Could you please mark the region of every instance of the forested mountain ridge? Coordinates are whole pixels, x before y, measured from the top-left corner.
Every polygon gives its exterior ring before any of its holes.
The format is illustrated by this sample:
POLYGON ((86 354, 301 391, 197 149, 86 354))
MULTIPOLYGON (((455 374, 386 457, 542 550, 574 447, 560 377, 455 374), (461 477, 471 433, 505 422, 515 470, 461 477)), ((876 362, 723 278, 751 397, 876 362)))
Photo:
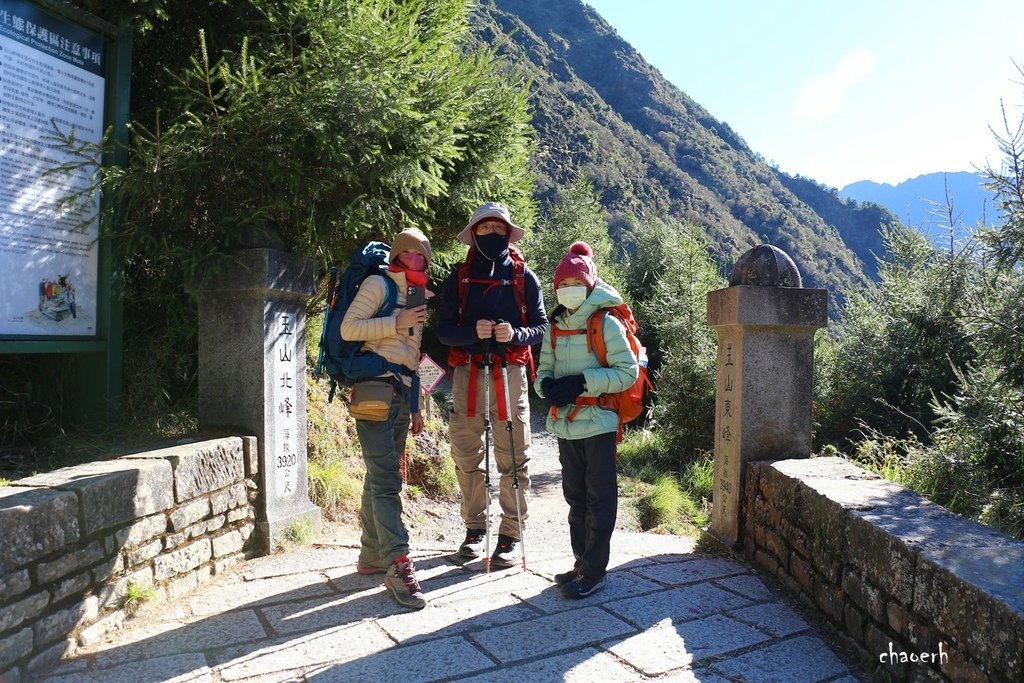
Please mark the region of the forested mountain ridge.
POLYGON ((993 226, 1001 223, 1002 218, 999 214, 997 197, 985 186, 989 179, 983 172, 936 172, 909 179, 895 185, 864 180, 850 184, 839 190, 840 196, 862 202, 872 202, 886 208, 901 219, 904 224, 914 228, 942 248, 948 248, 951 230, 954 239, 959 240, 969 237, 979 225, 993 226))
POLYGON ((624 228, 629 216, 669 218, 701 224, 726 269, 739 254, 754 245, 765 241, 786 250, 794 259, 809 286, 826 287, 834 297, 865 285, 875 274, 874 254, 881 253, 880 222, 896 220, 879 207, 863 207, 812 181, 786 175, 768 165, 728 124, 720 121, 668 81, 591 8, 578 0, 492 0, 483 3, 476 16, 477 33, 532 76, 533 123, 538 135, 536 162, 539 197, 548 199, 575 174, 582 173, 594 183, 611 217, 612 230, 624 228))

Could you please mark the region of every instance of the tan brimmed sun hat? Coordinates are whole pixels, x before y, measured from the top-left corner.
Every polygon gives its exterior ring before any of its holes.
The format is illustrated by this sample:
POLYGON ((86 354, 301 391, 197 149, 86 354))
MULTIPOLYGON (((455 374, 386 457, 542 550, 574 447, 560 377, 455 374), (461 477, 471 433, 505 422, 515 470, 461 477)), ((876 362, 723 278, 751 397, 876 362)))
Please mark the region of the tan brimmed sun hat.
POLYGON ((486 202, 478 207, 463 230, 459 233, 458 238, 462 243, 473 246, 472 228, 478 223, 486 219, 498 219, 509 225, 509 243, 515 243, 525 235, 524 229, 512 223, 509 210, 506 206, 497 202, 486 202))

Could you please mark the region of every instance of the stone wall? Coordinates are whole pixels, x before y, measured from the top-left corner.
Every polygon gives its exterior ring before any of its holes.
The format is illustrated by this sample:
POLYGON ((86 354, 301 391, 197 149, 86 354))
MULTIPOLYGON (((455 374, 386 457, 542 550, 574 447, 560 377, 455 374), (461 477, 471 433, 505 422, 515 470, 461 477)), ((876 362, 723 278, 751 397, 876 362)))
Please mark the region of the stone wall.
POLYGON ((175 599, 211 577, 242 560, 252 552, 258 454, 254 437, 233 437, 193 443, 72 467, 15 481, 0 490, 0 681, 20 680, 33 670, 50 665, 77 646, 94 642, 120 626, 133 606, 125 601, 129 585, 155 588, 154 602, 175 599))
POLYGON ((879 680, 1024 682, 1024 545, 981 525, 962 518, 908 490, 836 457, 749 463, 746 471, 740 546, 747 557, 824 616, 840 632, 879 680))

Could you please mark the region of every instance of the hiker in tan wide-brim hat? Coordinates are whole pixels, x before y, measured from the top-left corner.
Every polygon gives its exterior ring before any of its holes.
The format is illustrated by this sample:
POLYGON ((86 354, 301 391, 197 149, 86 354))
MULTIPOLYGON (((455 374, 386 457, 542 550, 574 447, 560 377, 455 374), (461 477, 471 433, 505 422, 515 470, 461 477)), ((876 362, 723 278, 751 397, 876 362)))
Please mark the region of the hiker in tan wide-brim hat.
POLYGON ((478 207, 472 215, 469 221, 459 234, 458 239, 463 243, 470 246, 474 246, 472 228, 486 219, 497 219, 505 223, 508 227, 509 242, 514 243, 521 239, 525 233, 524 229, 512 222, 509 209, 499 202, 486 202, 478 207))
POLYGON ((533 366, 531 346, 539 343, 548 324, 539 280, 514 244, 524 236, 524 229, 513 222, 508 207, 492 200, 478 206, 457 238, 469 247, 465 261, 451 270, 441 291, 437 327, 439 340, 449 347, 448 363, 452 368, 452 409, 449 421, 449 442, 462 498, 461 513, 467 534, 457 553, 466 560, 482 558, 486 568, 508 568, 525 561, 523 533, 528 514, 530 423, 527 376, 533 366), (485 477, 492 452, 499 475, 497 495, 501 513, 494 553, 490 554, 490 494, 485 477), (506 426, 487 439, 490 422, 506 426))

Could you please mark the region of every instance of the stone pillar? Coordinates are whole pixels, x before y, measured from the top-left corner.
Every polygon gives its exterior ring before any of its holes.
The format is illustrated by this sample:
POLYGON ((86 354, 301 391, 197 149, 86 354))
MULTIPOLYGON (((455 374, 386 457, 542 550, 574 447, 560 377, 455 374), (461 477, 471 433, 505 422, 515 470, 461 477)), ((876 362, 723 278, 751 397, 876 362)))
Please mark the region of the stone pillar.
POLYGON ((708 293, 708 325, 718 333, 718 350, 715 431, 715 469, 711 534, 732 548, 738 541, 745 464, 750 461, 809 457, 811 450, 813 376, 813 339, 816 330, 827 325, 827 293, 825 289, 803 289, 799 273, 788 255, 776 248, 762 244, 740 257, 730 278, 730 287, 708 293))
POLYGON ((201 428, 228 428, 255 435, 258 439, 260 496, 257 524, 262 549, 268 553, 293 523, 319 525, 321 511, 308 500, 306 438, 306 304, 315 291, 312 262, 275 249, 255 248, 234 252, 215 268, 198 277, 190 289, 199 302, 199 419, 201 428))

